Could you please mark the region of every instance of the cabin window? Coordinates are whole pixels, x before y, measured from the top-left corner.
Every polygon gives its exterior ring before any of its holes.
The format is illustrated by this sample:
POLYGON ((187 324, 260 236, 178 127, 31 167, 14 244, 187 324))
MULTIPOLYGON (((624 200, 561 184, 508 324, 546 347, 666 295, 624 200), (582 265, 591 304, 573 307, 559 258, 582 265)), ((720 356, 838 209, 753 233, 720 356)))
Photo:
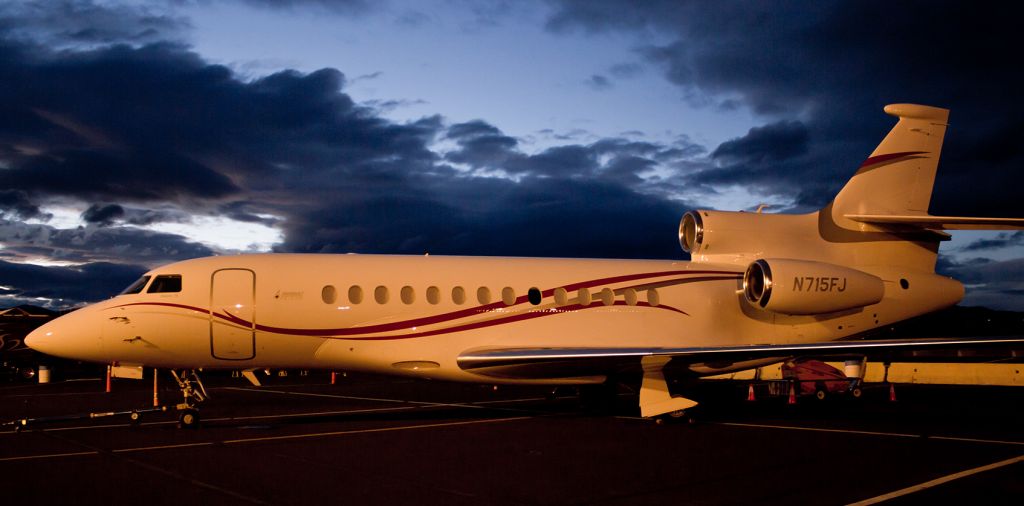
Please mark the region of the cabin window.
POLYGON ((460 286, 455 286, 452 290, 452 300, 455 304, 460 305, 464 304, 466 300, 466 296, 465 289, 460 286))
POLYGON ((160 275, 155 277, 147 292, 148 293, 177 293, 182 291, 182 279, 181 275, 160 275))
POLYGON ((901 278, 899 282, 902 289, 907 290, 905 289, 909 289, 909 283, 907 279, 903 278, 901 278))
POLYGON ((652 288, 647 291, 646 296, 648 304, 651 306, 656 306, 660 305, 660 298, 659 294, 656 289, 652 288))
POLYGON ((622 291, 626 304, 630 306, 635 306, 637 302, 637 295, 635 289, 631 288, 627 288, 622 291))
POLYGON ((141 292, 148 282, 151 276, 144 276, 139 279, 130 285, 124 290, 119 295, 136 294, 141 293, 141 292))
POLYGON ((488 287, 479 287, 477 291, 477 299, 480 304, 489 304, 491 301, 491 293, 488 287))
POLYGON ((348 298, 351 304, 360 304, 363 299, 363 289, 358 285, 351 285, 348 291, 348 298))
POLYGON ((377 286, 374 292, 374 297, 375 301, 379 304, 386 304, 389 299, 389 294, 388 290, 386 286, 377 286))
POLYGON ((429 286, 426 291, 426 297, 428 302, 433 305, 439 304, 441 296, 439 288, 435 286, 429 286))
POLYGON ((516 297, 515 290, 511 287, 504 287, 502 290, 502 299, 503 303, 507 306, 513 306, 516 302, 516 297))
POLYGON ((615 296, 614 292, 609 288, 603 288, 599 293, 598 297, 602 301, 604 305, 609 306, 614 305, 615 296))
POLYGON ((322 288, 322 299, 325 304, 334 304, 337 299, 337 291, 335 287, 331 285, 327 285, 322 288))
POLYGON ((542 298, 542 294, 540 290, 535 287, 531 287, 528 291, 527 297, 529 301, 532 305, 540 305, 542 298))
POLYGON ((403 286, 400 292, 400 297, 403 303, 407 305, 412 305, 415 301, 415 292, 412 286, 403 286))
POLYGON ((580 288, 578 291, 578 303, 581 305, 586 306, 591 303, 592 299, 590 292, 587 288, 580 288))
POLYGON ((561 306, 565 306, 568 302, 568 294, 565 288, 559 287, 554 290, 554 297, 556 305, 561 306))

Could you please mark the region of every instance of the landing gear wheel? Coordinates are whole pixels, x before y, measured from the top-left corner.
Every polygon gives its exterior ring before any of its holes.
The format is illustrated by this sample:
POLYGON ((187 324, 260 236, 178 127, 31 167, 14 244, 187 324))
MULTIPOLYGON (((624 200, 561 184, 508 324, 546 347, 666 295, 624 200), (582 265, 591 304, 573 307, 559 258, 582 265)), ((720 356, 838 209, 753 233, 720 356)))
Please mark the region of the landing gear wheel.
POLYGON ((198 410, 189 408, 182 411, 179 415, 179 427, 184 428, 191 428, 193 429, 198 428, 200 418, 198 410))
POLYGON ((136 426, 140 424, 141 422, 141 414, 135 411, 131 411, 129 415, 129 419, 130 423, 132 426, 136 426))
POLYGON ((818 381, 815 386, 815 398, 819 401, 824 401, 828 396, 828 391, 827 387, 825 383, 818 381))
POLYGON ((854 388, 850 390, 850 394, 854 399, 858 399, 862 397, 863 393, 862 389, 858 387, 854 387, 854 388))
POLYGON ((195 406, 209 397, 195 369, 178 371, 171 370, 171 373, 177 382, 183 394, 183 402, 176 407, 180 410, 178 428, 197 428, 200 420, 199 413, 195 406))
POLYGON ((655 418, 655 423, 660 425, 667 422, 676 423, 683 423, 691 425, 697 422, 696 421, 692 414, 687 410, 676 410, 663 415, 661 415, 655 418))

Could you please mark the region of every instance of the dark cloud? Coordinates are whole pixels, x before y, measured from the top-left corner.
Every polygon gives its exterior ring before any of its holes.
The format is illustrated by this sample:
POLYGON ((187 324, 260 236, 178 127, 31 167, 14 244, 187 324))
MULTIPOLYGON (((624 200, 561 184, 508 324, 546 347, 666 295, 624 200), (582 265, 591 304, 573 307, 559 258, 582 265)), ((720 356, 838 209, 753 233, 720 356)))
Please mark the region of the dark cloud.
POLYGON ((710 155, 711 163, 695 167, 682 177, 686 184, 710 192, 716 192, 718 187, 745 186, 762 195, 776 195, 794 199, 792 211, 807 211, 820 208, 827 204, 834 194, 830 187, 836 177, 828 168, 828 160, 821 160, 821 153, 809 153, 811 135, 806 126, 798 121, 784 120, 763 126, 751 128, 746 135, 721 143, 710 155))
MULTIPOLYGON (((1023 10, 1017 4, 966 4, 955 2, 822 2, 804 5, 782 2, 692 2, 658 1, 640 3, 610 0, 559 0, 547 24, 555 33, 581 29, 594 33, 610 31, 657 32, 672 42, 640 49, 641 56, 663 69, 665 75, 691 103, 723 108, 746 107, 771 121, 800 121, 809 133, 807 161, 817 164, 817 170, 780 170, 777 177, 791 188, 785 195, 807 205, 822 202, 797 188, 812 187, 814 194, 833 195, 886 133, 894 121, 879 112, 886 103, 915 102, 951 108, 951 120, 932 206, 933 213, 1011 216, 1024 214, 1024 202, 1015 197, 1024 177, 1017 168, 1024 165, 1024 101, 1019 99, 1024 85, 1024 68, 1006 57, 1006 48, 1018 46, 1018 22, 1023 10)), ((760 179, 757 171, 733 171, 732 182, 756 189, 760 179)))
POLYGON ((496 127, 482 120, 475 120, 467 122, 451 125, 447 130, 446 137, 459 140, 469 138, 477 138, 483 136, 495 136, 502 135, 501 131, 496 127))
POLYGON ((609 72, 614 76, 622 79, 635 77, 639 75, 643 72, 643 68, 641 65, 634 63, 624 63, 620 64, 616 64, 609 68, 609 72))
POLYGON ((468 178, 442 188, 424 187, 422 194, 392 195, 350 203, 335 203, 332 214, 325 216, 316 211, 305 217, 295 216, 286 223, 289 234, 281 250, 307 252, 340 252, 474 255, 660 258, 677 258, 682 256, 674 236, 664 232, 676 228, 680 212, 679 206, 658 198, 647 197, 613 184, 573 179, 529 177, 519 183, 491 178, 468 178))
POLYGON ((100 262, 81 266, 65 267, 42 266, 7 262, 0 259, 0 279, 4 280, 4 285, 15 288, 0 293, 0 301, 23 301, 30 300, 37 305, 43 305, 53 307, 66 307, 99 300, 115 295, 148 269, 142 266, 100 262))
POLYGON ((39 207, 31 202, 24 191, 14 190, 0 190, 0 218, 5 216, 11 218, 30 219, 34 218, 49 219, 49 215, 42 213, 39 207))
POLYGON ((147 43, 178 38, 182 32, 190 28, 190 24, 186 19, 170 14, 157 5, 121 5, 95 2, 91 0, 48 0, 46 1, 7 2, 0 6, 0 32, 10 36, 58 45, 84 45, 119 43, 147 43))
MULTIPOLYGON (((498 170, 520 177, 526 176, 563 179, 588 178, 622 185, 628 189, 651 195, 656 194, 646 178, 640 177, 658 166, 671 172, 670 164, 703 155, 705 151, 701 146, 681 140, 677 147, 620 138, 604 138, 589 144, 569 144, 548 148, 534 154, 527 154, 520 150, 518 140, 503 133, 497 128, 481 120, 452 125, 445 136, 456 141, 458 148, 446 154, 445 159, 450 162, 470 165, 474 169, 487 171, 498 170)), ((549 135, 554 132, 540 132, 549 135)))
POLYGON ((788 120, 750 129, 744 137, 734 139, 721 143, 711 154, 712 159, 721 163, 734 164, 738 163, 749 164, 775 163, 796 157, 805 154, 808 150, 809 133, 805 125, 797 121, 788 120))
POLYGON ((124 208, 117 204, 113 204, 101 206, 98 204, 93 204, 87 210, 83 212, 81 217, 85 222, 95 224, 102 226, 109 226, 117 219, 122 218, 125 214, 124 208))
POLYGON ((476 120, 449 126, 445 137, 456 141, 460 149, 445 154, 445 159, 453 163, 468 164, 476 168, 515 170, 508 165, 511 160, 522 158, 517 149, 519 143, 517 139, 505 135, 497 128, 481 120, 476 120))
POLYGON ((409 170, 431 164, 436 157, 426 146, 441 126, 438 117, 407 124, 394 124, 375 115, 372 109, 358 106, 341 90, 345 76, 330 68, 308 74, 287 71, 244 82, 224 67, 208 64, 180 46, 160 44, 136 48, 117 46, 83 52, 50 53, 39 47, 0 41, 0 78, 10 85, 0 88, 0 109, 12 112, 0 126, 0 152, 8 169, 0 173, 0 186, 26 193, 34 206, 54 195, 88 201, 173 202, 196 211, 213 208, 216 203, 241 192, 299 189, 302 185, 320 186, 325 178, 336 185, 343 181, 383 177, 398 164, 409 170))
POLYGON ((995 309, 1020 310, 1019 301, 1024 294, 1024 259, 1015 259, 1003 261, 995 261, 983 258, 977 258, 959 262, 940 255, 936 270, 940 274, 951 276, 965 283, 966 293, 962 305, 973 306, 983 306, 995 309))
POLYGON ((1011 232, 1013 233, 1006 232, 1000 233, 994 238, 979 239, 968 244, 962 247, 960 251, 969 252, 974 252, 1004 248, 1014 246, 1019 246, 1024 244, 1024 231, 1011 232))
POLYGON ((612 88, 612 83, 606 76, 599 74, 594 74, 584 81, 585 84, 592 89, 598 91, 603 91, 612 88))
POLYGON ((146 152, 111 152, 98 147, 97 149, 59 150, 19 160, 12 169, 0 173, 0 185, 19 189, 34 194, 45 194, 77 197, 85 199, 115 199, 139 201, 154 201, 175 200, 188 197, 205 198, 219 198, 235 192, 239 189, 225 176, 204 165, 174 153, 146 152))
POLYGON ((313 8, 328 12, 341 14, 356 15, 364 14, 372 11, 383 3, 366 0, 235 0, 255 7, 290 10, 301 8, 313 8))
POLYGON ((100 227, 92 226, 69 229, 60 229, 45 225, 34 225, 4 220, 0 220, 0 241, 4 246, 3 252, 12 260, 41 259, 63 262, 82 263, 99 261, 116 262, 129 261, 133 263, 152 266, 179 260, 211 255, 215 252, 209 248, 178 235, 157 232, 131 227, 100 227))

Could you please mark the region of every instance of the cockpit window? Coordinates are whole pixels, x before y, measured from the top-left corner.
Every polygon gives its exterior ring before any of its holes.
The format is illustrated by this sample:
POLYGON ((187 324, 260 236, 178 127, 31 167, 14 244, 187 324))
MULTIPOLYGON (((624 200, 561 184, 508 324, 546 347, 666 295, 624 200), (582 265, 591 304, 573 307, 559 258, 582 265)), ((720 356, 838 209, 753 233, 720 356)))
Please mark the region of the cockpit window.
POLYGON ((120 293, 120 295, 135 294, 141 293, 141 292, 148 282, 151 276, 144 276, 139 279, 133 283, 127 288, 120 293))
POLYGON ((158 275, 148 289, 147 293, 172 293, 181 292, 182 286, 182 279, 181 275, 158 275))

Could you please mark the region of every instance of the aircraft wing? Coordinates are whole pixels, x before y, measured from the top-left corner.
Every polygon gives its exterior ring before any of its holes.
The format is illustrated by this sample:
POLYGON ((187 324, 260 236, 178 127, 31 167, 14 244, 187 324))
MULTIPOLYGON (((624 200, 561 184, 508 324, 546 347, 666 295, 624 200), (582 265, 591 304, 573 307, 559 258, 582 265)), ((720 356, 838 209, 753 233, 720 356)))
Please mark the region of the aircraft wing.
POLYGON ((851 355, 870 355, 899 350, 974 348, 993 346, 1024 345, 1024 337, 994 337, 990 338, 915 339, 839 341, 792 344, 761 344, 715 347, 653 348, 491 348, 472 350, 463 353, 456 359, 461 369, 484 375, 507 378, 561 378, 595 376, 639 368, 641 360, 645 357, 669 357, 673 366, 680 365, 706 364, 721 367, 743 362, 777 358, 781 361, 792 357, 807 356, 817 357, 851 355))
POLYGON ((1024 218, 959 217, 922 215, 881 215, 847 214, 843 216, 854 221, 884 225, 907 225, 930 229, 961 230, 1008 230, 1024 228, 1024 218))

